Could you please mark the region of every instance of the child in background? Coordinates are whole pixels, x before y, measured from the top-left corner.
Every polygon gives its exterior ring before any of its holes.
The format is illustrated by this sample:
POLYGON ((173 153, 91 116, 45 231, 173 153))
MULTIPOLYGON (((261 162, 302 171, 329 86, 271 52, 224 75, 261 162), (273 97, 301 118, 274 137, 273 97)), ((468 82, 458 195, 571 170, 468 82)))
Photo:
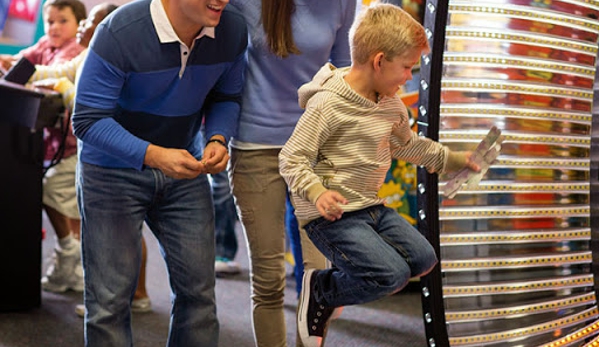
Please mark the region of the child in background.
MULTIPOLYGON (((54 65, 67 62, 76 57, 85 49, 76 39, 77 30, 80 22, 86 19, 86 7, 80 0, 47 0, 43 6, 44 25, 45 35, 33 46, 25 49, 13 58, 18 59, 22 56, 35 65, 54 65)), ((45 128, 45 136, 44 140, 45 148, 44 160, 55 162, 61 158, 66 158, 76 154, 76 139, 71 135, 66 141, 64 152, 59 153, 61 143, 63 139, 63 133, 59 128, 45 128)), ((64 214, 69 217, 71 227, 78 232, 79 226, 79 216, 76 210, 76 204, 71 204, 71 212, 64 214)), ((62 212, 59 207, 58 212, 62 212)))
MULTIPOLYGON (((80 219, 75 194, 75 180, 74 175, 76 159, 76 140, 72 134, 66 138, 62 154, 62 162, 48 170, 45 175, 43 183, 43 206, 56 234, 57 239, 54 259, 42 281, 43 290, 60 293, 68 290, 83 291, 83 277, 81 264, 80 245, 78 238, 80 219)), ((1 62, 9 68, 11 64, 22 57, 37 65, 54 65, 70 61, 82 52, 83 48, 76 40, 78 23, 86 18, 86 8, 80 0, 47 0, 43 6, 43 12, 45 35, 34 45, 23 50, 15 56, 4 56, 0 57, 1 62)), ((63 138, 63 132, 56 128, 44 128, 45 161, 52 160, 58 152, 63 138)))
POLYGON ((85 6, 80 0, 49 0, 44 3, 43 8, 44 30, 45 34, 32 46, 22 50, 16 55, 0 55, 0 63, 3 68, 7 70, 18 60, 23 56, 33 64, 42 65, 50 65, 65 62, 70 60, 79 54, 84 49, 77 43, 75 38, 78 26, 80 21, 85 19, 87 14, 85 6))
POLYGON ((76 46, 81 48, 81 52, 69 60, 59 64, 55 63, 50 65, 44 64, 37 64, 35 72, 29 80, 39 86, 49 87, 62 94, 64 107, 72 111, 74 105, 75 87, 75 82, 77 73, 87 54, 87 49, 92 38, 96 27, 105 17, 118 7, 110 3, 103 3, 95 6, 91 9, 88 17, 79 21, 74 34, 74 42, 76 46))
MULTIPOLYGON (((110 3, 101 3, 92 8, 87 19, 80 22, 76 36, 76 42, 85 49, 74 58, 67 62, 50 66, 36 65, 36 71, 29 81, 35 84, 49 86, 54 90, 61 93, 63 98, 63 102, 66 108, 72 110, 74 101, 75 89, 75 81, 80 67, 87 55, 87 48, 92 38, 96 27, 105 17, 118 7, 110 3)), ((152 310, 151 302, 147 293, 145 275, 147 256, 146 241, 142 238, 142 263, 140 267, 140 274, 136 291, 131 306, 132 312, 148 312, 152 310)), ((75 185, 74 178, 75 166, 74 161, 73 165, 69 165, 69 170, 73 173, 73 178, 69 185, 72 189, 69 194, 72 199, 76 199, 75 185)), ((75 310, 78 316, 84 317, 85 307, 82 305, 77 305, 75 310)), ((74 138, 69 128, 69 138, 74 138)), ((82 261, 79 256, 78 262, 82 261)), ((63 165, 60 162, 57 166, 63 165)), ((76 159, 76 155, 72 159, 76 159)))
POLYGON ((393 157, 426 167, 429 172, 446 172, 458 170, 465 166, 476 171, 481 169, 470 160, 471 152, 452 152, 446 147, 427 138, 417 136, 410 128, 406 108, 397 94, 399 87, 411 79, 411 69, 429 49, 424 28, 408 14, 393 4, 375 4, 361 12, 350 30, 352 67, 339 69, 328 63, 306 84, 299 89, 299 103, 305 110, 294 131, 279 155, 281 174, 289 185, 299 221, 315 245, 335 266, 324 270, 306 270, 298 310, 298 332, 305 347, 322 346, 322 339, 335 308, 373 301, 400 291, 410 279, 427 273, 438 263, 434 249, 424 237, 394 210, 385 206, 377 195, 393 157))

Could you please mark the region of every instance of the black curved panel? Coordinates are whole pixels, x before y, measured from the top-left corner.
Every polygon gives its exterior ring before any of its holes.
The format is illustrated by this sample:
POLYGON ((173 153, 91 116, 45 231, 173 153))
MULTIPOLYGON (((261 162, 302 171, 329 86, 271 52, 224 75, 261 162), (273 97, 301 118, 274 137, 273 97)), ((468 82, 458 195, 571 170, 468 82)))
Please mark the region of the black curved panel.
POLYGON ((428 1, 425 6, 425 24, 433 51, 422 60, 418 122, 421 135, 436 139, 454 150, 473 150, 493 125, 499 127, 505 136, 501 155, 478 186, 465 187, 453 200, 439 195, 448 179, 427 174, 422 168, 418 171, 419 229, 431 242, 438 252, 440 263, 435 270, 421 280, 424 319, 428 346, 591 346, 599 333, 595 269, 599 251, 595 245, 597 225, 595 217, 598 173, 596 155, 597 142, 592 136, 599 127, 592 118, 599 30, 599 1, 506 0, 502 1, 428 1))

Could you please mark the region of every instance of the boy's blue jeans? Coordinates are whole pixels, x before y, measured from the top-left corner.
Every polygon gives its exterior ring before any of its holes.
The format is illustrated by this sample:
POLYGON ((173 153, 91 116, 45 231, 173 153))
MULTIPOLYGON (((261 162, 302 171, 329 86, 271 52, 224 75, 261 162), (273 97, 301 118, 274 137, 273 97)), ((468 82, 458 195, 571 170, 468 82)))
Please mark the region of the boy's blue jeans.
POLYGON ((333 222, 320 218, 307 223, 305 227, 307 234, 319 250, 334 264, 333 268, 317 271, 315 299, 323 305, 335 307, 365 303, 376 300, 399 291, 407 284, 410 278, 422 276, 432 270, 437 261, 433 247, 420 233, 394 210, 382 205, 377 205, 362 210, 344 213, 341 219, 333 222))
POLYGON ((171 299, 173 303, 168 341, 168 346, 194 346, 217 347, 219 330, 215 307, 214 238, 213 204, 207 175, 201 175, 194 179, 177 180, 167 177, 159 170, 149 168, 142 170, 105 168, 79 162, 77 181, 79 207, 82 218, 82 252, 85 285, 84 300, 86 308, 85 327, 85 345, 89 347, 105 347, 132 346, 130 302, 134 294, 140 270, 142 226, 145 221, 159 242, 161 252, 166 262, 172 294, 171 299))

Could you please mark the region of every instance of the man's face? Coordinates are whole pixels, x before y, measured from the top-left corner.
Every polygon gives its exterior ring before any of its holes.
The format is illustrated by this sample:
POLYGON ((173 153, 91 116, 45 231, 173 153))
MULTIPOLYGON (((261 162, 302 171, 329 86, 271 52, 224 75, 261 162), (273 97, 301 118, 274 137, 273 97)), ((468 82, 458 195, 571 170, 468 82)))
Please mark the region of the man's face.
POLYGON ((213 27, 218 25, 222 13, 225 7, 229 2, 229 0, 179 0, 179 7, 184 19, 191 25, 195 24, 204 27, 213 27))

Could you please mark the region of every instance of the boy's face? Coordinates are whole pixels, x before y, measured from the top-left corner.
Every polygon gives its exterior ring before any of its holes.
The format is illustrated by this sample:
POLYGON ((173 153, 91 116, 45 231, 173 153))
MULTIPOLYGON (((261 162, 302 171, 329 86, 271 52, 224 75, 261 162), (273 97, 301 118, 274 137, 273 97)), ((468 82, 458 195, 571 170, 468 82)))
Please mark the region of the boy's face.
POLYGON ((406 54, 396 57, 389 61, 385 58, 381 59, 381 68, 375 79, 375 88, 379 95, 383 95, 391 97, 395 95, 406 82, 412 79, 412 69, 419 61, 421 53, 421 50, 414 50, 406 54))
POLYGON ((49 39, 51 45, 57 48, 61 47, 67 41, 75 37, 78 26, 77 20, 75 15, 70 7, 65 7, 61 9, 54 6, 48 6, 44 13, 44 24, 45 32, 49 39))

